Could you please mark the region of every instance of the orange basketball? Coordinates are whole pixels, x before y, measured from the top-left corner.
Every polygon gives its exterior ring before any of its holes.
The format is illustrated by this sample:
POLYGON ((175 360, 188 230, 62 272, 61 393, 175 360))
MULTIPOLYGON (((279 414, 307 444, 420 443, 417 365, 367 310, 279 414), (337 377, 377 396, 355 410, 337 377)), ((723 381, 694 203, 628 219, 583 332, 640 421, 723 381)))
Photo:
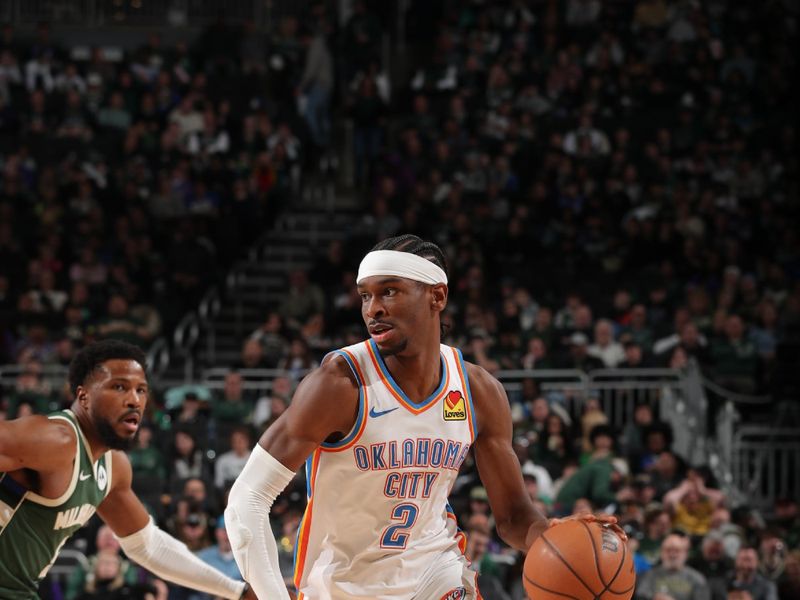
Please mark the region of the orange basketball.
POLYGON ((629 600, 634 593, 635 577, 633 560, 625 542, 610 529, 595 522, 567 521, 549 528, 533 543, 526 557, 523 572, 523 583, 529 597, 533 600, 564 600, 569 597, 575 600, 629 600))

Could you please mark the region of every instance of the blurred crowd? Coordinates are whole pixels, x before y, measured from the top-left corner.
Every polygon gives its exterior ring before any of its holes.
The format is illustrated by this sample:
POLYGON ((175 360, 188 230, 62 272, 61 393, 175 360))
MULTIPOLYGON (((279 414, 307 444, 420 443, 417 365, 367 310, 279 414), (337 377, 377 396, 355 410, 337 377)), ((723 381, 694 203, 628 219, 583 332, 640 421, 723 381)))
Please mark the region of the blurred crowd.
POLYGON ((92 338, 115 337, 147 347, 163 331, 169 333, 179 318, 198 303, 205 292, 272 222, 298 188, 310 131, 298 112, 293 86, 304 86, 304 61, 312 34, 298 28, 297 18, 287 18, 269 45, 276 68, 267 66, 264 36, 251 25, 234 28, 218 22, 192 41, 164 45, 158 35, 150 35, 141 47, 128 51, 110 47, 59 46, 45 23, 31 35, 4 25, 0 34, 0 363, 67 363, 76 348, 92 338))
MULTIPOLYGON (((290 273, 283 302, 265 308, 264 323, 242 340, 241 357, 230 367, 221 386, 185 385, 155 397, 132 456, 135 489, 166 528, 216 564, 235 569, 220 518, 230 484, 242 468, 254 441, 288 406, 295 384, 332 348, 364 339, 354 272, 364 251, 387 236, 410 231, 441 244, 449 260, 450 291, 445 342, 462 347, 466 358, 490 370, 685 367, 692 363, 728 390, 749 394, 776 390, 782 351, 800 344, 800 252, 796 123, 793 110, 797 10, 787 2, 514 0, 501 3, 410 2, 407 81, 393 84, 377 52, 386 30, 379 3, 354 2, 351 17, 337 31, 320 4, 310 10, 307 27, 287 17, 268 38, 253 30, 212 26, 194 43, 164 48, 156 37, 124 59, 70 53, 51 44, 45 27, 27 42, 5 27, 0 50, 0 118, 2 170, 0 205, 0 360, 27 365, 2 407, 8 417, 53 409, 68 400, 42 373, 42 365, 68 362, 74 348, 91 337, 116 336, 146 344, 171 323, 273 218, 295 191, 310 154, 315 169, 334 157, 332 134, 341 118, 352 121, 355 184, 368 206, 342 239, 330 242, 310 269, 290 273), (249 369, 278 369, 279 375, 254 384, 249 369)), ((779 498, 767 514, 729 502, 706 466, 688 464, 673 448, 673 432, 649 403, 638 405, 622 430, 614 429, 595 398, 576 414, 529 379, 512 398, 515 449, 532 499, 550 517, 593 511, 615 512, 626 529, 639 576, 636 597, 645 600, 774 600, 800 597, 800 515, 797 498, 779 498)), ((498 540, 485 492, 468 460, 451 497, 485 599, 522 600, 522 558, 498 540)), ((282 570, 290 587, 296 529, 305 504, 305 484, 299 476, 272 508, 282 570)), ((115 562, 114 580, 156 586, 91 529, 84 544, 93 569, 115 562)), ((83 590, 95 576, 85 572, 73 588, 83 590)), ((169 597, 190 598, 189 591, 171 590, 169 597)))

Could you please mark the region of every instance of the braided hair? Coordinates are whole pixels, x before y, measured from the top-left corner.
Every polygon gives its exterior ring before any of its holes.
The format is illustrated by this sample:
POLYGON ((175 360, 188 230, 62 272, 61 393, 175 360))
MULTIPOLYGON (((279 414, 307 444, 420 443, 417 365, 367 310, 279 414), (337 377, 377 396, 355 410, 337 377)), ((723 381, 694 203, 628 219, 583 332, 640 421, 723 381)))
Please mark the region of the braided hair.
MULTIPOLYGON (((449 277, 445 255, 439 246, 434 243, 423 240, 417 236, 412 234, 405 234, 389 238, 380 242, 373 247, 370 251, 390 250, 410 253, 421 257, 432 262, 443 270, 449 279, 449 277)), ((442 338, 444 338, 450 325, 440 321, 440 333, 442 338)))
POLYGON ((405 234, 383 240, 374 246, 370 251, 389 250, 410 253, 421 257, 432 262, 443 270, 448 276, 446 260, 443 251, 435 243, 422 240, 417 236, 410 234, 405 234))

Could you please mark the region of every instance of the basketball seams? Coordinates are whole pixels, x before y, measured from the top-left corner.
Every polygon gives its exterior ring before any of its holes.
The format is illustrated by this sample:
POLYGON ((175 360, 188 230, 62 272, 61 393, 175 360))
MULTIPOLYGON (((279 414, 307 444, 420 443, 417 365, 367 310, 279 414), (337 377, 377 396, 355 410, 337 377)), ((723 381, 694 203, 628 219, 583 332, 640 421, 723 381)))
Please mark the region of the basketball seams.
POLYGON ((604 587, 598 596, 602 596, 603 592, 607 590, 610 584, 607 584, 604 578, 600 564, 594 537, 590 528, 584 521, 578 521, 583 527, 589 537, 597 573, 601 583, 604 587))
POLYGON ((622 542, 623 549, 623 553, 622 558, 614 575, 606 586, 606 590, 611 591, 610 588, 620 573, 623 566, 627 557, 627 542, 622 542))
MULTIPOLYGON (((620 572, 623 565, 624 565, 627 552, 627 544, 624 544, 623 547, 624 551, 623 558, 617 573, 614 577, 609 583, 609 587, 608 592, 615 595, 620 595, 627 594, 635 588, 636 583, 635 578, 633 584, 628 588, 624 590, 619 591, 615 591, 609 588, 616 579, 620 572)), ((633 562, 631 562, 631 570, 635 569, 634 568, 633 562)))
POLYGON ((576 578, 589 592, 593 597, 597 596, 588 584, 580 576, 565 559, 556 546, 550 542, 544 532, 540 535, 547 545, 551 552, 553 552, 576 578))
POLYGON ((562 596, 571 600, 581 600, 580 598, 561 592, 549 589, 538 583, 530 579, 527 575, 523 573, 523 577, 529 584, 549 593, 559 596, 562 596))
MULTIPOLYGON (((530 594, 535 598, 542 594, 553 600, 581 600, 573 594, 581 594, 577 582, 591 595, 591 600, 597 600, 617 598, 621 600, 629 600, 636 585, 633 565, 625 541, 620 539, 623 549, 620 559, 614 570, 612 555, 617 556, 619 550, 613 550, 613 540, 609 540, 608 553, 602 547, 598 548, 595 533, 592 524, 577 520, 589 536, 596 570, 602 589, 596 593, 576 570, 577 566, 587 571, 586 576, 591 578, 591 564, 588 560, 587 549, 579 541, 582 535, 577 533, 575 524, 552 539, 552 532, 543 532, 541 536, 544 546, 539 549, 541 559, 547 563, 555 556, 568 569, 556 578, 545 577, 544 581, 556 589, 552 589, 534 581, 539 578, 536 569, 530 569, 530 565, 526 563, 527 572, 523 570, 522 577, 525 585, 530 587, 530 594), (623 590, 615 590, 611 588, 622 573, 625 568, 624 581, 630 584, 628 588, 623 590), (557 544, 572 538, 563 553, 557 544), (567 555, 577 561, 574 568, 567 559, 567 555), (611 576, 607 582, 604 571, 607 567, 611 576), (566 588, 566 592, 557 590, 566 588), (584 548, 581 555, 580 546, 584 548), (568 574, 572 576, 571 582, 568 574)), ((598 524, 593 525, 600 528, 601 535, 610 529, 598 524)))

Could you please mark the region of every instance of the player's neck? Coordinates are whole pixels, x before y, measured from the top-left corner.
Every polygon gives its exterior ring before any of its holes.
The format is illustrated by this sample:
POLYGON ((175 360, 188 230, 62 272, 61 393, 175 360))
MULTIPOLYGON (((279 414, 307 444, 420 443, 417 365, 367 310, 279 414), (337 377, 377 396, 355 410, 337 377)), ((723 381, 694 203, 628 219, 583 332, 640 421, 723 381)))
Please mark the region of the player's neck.
POLYGON ((442 373, 439 342, 435 344, 426 344, 422 350, 415 352, 405 351, 399 354, 383 358, 385 363, 395 381, 406 394, 415 402, 420 402, 429 397, 438 387, 441 381, 442 373))
POLYGON ((88 444, 87 450, 91 458, 92 462, 95 462, 109 450, 102 442, 85 411, 73 405, 72 410, 75 415, 78 425, 88 444))

